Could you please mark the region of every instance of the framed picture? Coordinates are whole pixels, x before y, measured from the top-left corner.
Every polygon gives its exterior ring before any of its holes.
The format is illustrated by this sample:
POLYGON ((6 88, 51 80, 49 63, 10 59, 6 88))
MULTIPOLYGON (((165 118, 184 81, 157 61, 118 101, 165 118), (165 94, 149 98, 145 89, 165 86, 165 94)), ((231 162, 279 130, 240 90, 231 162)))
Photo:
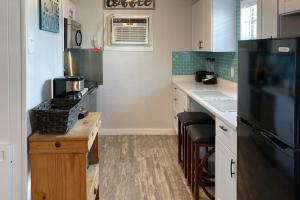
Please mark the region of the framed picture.
POLYGON ((155 0, 104 0, 104 8, 107 9, 142 9, 146 10, 147 9, 151 10, 155 9, 155 0))
POLYGON ((40 29, 46 31, 52 32, 55 33, 59 33, 60 19, 60 0, 39 0, 39 20, 40 29))

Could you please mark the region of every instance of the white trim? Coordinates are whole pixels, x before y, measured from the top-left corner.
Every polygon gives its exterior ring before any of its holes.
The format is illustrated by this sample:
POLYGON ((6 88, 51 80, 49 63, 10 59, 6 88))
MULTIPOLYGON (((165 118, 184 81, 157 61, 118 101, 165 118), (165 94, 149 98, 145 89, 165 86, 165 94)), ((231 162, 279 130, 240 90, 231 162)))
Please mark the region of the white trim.
POLYGON ((152 128, 138 129, 129 128, 127 129, 100 129, 100 135, 176 135, 176 133, 174 129, 150 129, 152 128))

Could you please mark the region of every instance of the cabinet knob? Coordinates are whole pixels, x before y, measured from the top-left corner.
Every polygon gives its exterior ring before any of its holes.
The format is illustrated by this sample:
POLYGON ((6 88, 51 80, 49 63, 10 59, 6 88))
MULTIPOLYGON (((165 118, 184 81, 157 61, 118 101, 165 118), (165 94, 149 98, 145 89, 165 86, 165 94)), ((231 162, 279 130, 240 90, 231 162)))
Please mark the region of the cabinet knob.
POLYGON ((60 148, 61 147, 61 143, 59 142, 55 142, 55 144, 54 144, 56 148, 60 148))
POLYGON ((94 188, 94 194, 96 195, 98 192, 98 188, 94 188))
POLYGON ((177 98, 174 98, 174 101, 177 101, 177 98))

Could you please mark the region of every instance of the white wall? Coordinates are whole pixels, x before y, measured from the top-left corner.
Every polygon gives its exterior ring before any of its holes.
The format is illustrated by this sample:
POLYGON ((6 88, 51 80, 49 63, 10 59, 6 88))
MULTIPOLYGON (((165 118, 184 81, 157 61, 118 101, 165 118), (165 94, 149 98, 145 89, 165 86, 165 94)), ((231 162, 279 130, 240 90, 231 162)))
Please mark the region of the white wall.
POLYGON ((62 24, 63 22, 61 16, 61 24, 60 33, 54 33, 43 31, 39 29, 39 1, 33 0, 26 0, 26 33, 27 41, 26 64, 27 67, 26 72, 26 106, 27 110, 30 109, 38 104, 42 101, 50 98, 51 93, 50 84, 50 80, 54 77, 63 75, 63 28, 62 24), (34 44, 33 46, 34 52, 29 52, 30 40, 32 38, 34 44))
MULTIPOLYGON (((63 74, 63 20, 61 16, 60 33, 52 33, 40 30, 39 27, 39 0, 25 0, 26 46, 26 72, 25 76, 26 88, 25 92, 26 94, 26 100, 25 110, 28 111, 45 100, 49 99, 51 96, 51 79, 55 77, 64 75, 63 74)), ((26 113, 26 124, 27 133, 26 138, 32 133, 28 113, 26 113)), ((28 199, 30 199, 30 180, 29 167, 27 168, 28 174, 28 199)), ((25 146, 24 150, 27 154, 27 146, 25 146)), ((26 165, 28 165, 27 160, 26 161, 26 165)))
POLYGON ((104 73, 104 85, 99 88, 99 109, 103 114, 103 128, 108 129, 129 129, 127 128, 142 129, 146 128, 155 129, 172 129, 172 99, 171 88, 172 66, 172 51, 191 50, 191 0, 156 0, 156 10, 152 11, 141 10, 137 11, 103 10, 103 0, 76 0, 76 19, 82 24, 84 37, 83 48, 91 48, 90 41, 96 31, 98 25, 103 25, 103 15, 106 13, 116 13, 153 14, 154 43, 154 52, 126 52, 104 51, 104 73))
MULTIPOLYGON (((13 144, 13 166, 12 189, 13 187, 12 199, 17 200, 21 199, 22 183, 22 92, 21 88, 22 74, 22 59, 21 52, 22 54, 21 35, 21 0, 2 0, 0 8, 0 67, 1 71, 0 76, 0 92, 1 96, 0 101, 0 109, 1 113, 0 118, 0 144, 13 144)), ((3 191, 1 185, 10 184, 2 177, 0 177, 0 200, 6 198, 2 196, 8 191, 3 191)))

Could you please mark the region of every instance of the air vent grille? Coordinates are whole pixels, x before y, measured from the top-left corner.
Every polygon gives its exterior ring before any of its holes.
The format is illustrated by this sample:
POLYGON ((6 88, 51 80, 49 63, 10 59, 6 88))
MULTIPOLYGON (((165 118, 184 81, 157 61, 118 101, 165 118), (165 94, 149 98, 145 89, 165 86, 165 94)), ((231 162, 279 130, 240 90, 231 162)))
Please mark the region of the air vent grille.
POLYGON ((112 44, 117 44, 121 45, 128 44, 143 45, 147 45, 149 42, 149 19, 147 18, 138 18, 133 19, 129 18, 114 18, 112 21, 112 44))

